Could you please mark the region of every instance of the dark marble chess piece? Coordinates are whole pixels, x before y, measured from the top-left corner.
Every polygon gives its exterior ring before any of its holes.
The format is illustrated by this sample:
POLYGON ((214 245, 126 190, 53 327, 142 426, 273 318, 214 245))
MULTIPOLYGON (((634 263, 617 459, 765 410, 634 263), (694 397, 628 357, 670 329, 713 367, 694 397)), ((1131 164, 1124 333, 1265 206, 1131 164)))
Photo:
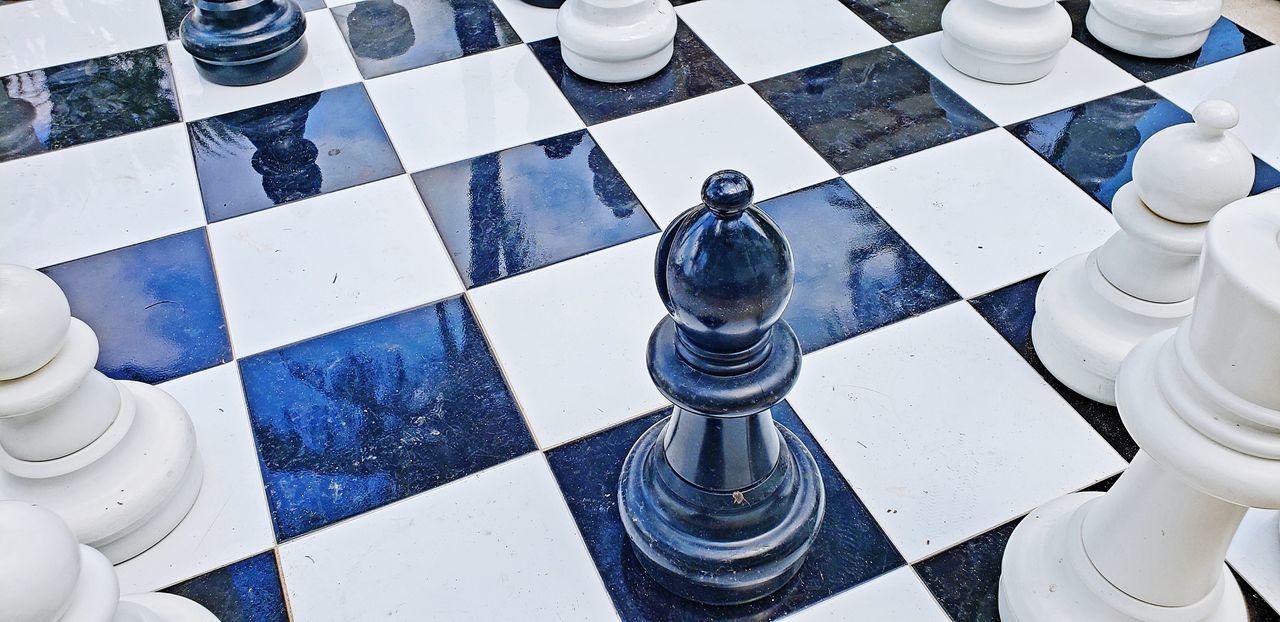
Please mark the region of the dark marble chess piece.
POLYGON ((276 79, 295 69, 305 59, 307 47, 304 35, 306 27, 305 14, 293 0, 194 0, 192 11, 182 20, 179 33, 183 46, 193 57, 202 76, 213 83, 236 86, 256 84, 276 79))
POLYGON ((563 4, 565 0, 522 0, 527 4, 543 8, 558 9, 563 4))
POLYGON ((670 313, 654 330, 648 345, 648 369, 657 387, 675 406, 673 414, 647 430, 633 446, 623 466, 618 491, 619 510, 633 550, 647 572, 660 584, 682 597, 710 604, 737 604, 759 599, 781 588, 802 566, 824 514, 824 490, 818 466, 799 438, 772 419, 771 410, 798 381, 802 354, 795 334, 781 317, 793 290, 794 268, 790 247, 778 227, 753 204, 750 180, 736 170, 713 173, 703 186, 703 204, 684 213, 663 233, 656 257, 656 278, 660 296, 670 313))

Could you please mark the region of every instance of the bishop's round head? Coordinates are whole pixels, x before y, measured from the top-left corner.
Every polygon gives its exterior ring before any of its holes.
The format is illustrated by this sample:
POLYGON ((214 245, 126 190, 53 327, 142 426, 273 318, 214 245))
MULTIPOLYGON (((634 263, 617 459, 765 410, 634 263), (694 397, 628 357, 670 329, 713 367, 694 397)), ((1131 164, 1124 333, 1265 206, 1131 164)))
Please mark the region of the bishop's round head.
POLYGON ((50 278, 37 270, 12 264, 0 264, 0 380, 11 380, 34 372, 52 360, 61 348, 70 325, 71 316, 68 301, 58 285, 50 278))

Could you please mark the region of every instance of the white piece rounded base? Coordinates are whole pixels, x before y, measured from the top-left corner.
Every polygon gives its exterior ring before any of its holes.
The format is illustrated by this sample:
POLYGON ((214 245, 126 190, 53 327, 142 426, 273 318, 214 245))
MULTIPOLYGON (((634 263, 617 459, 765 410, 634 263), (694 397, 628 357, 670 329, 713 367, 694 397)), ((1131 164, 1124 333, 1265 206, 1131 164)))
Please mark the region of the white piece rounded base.
POLYGON ((577 53, 562 44, 561 51, 564 61, 571 71, 583 78, 606 83, 622 83, 640 80, 651 76, 659 72, 671 61, 674 51, 674 43, 668 43, 666 46, 651 54, 642 57, 630 59, 609 59, 593 58, 577 53))
POLYGON ((168 593, 141 593, 122 597, 114 622, 185 622, 218 622, 217 618, 204 607, 188 599, 168 593))
POLYGON ((1153 303, 1132 297, 1107 282, 1098 268, 1096 254, 1082 254, 1067 259, 1050 271, 1042 281, 1036 296, 1036 311, 1031 332, 1034 347, 1041 361, 1049 372, 1070 389, 1092 400, 1111 405, 1115 405, 1115 381, 1121 363, 1137 343, 1154 334, 1174 327, 1192 312, 1193 300, 1174 303, 1153 303))
POLYGON ((1084 551, 1081 528, 1091 500, 1101 497, 1101 493, 1078 493, 1059 498, 1031 512, 1015 529, 1005 549, 999 586, 999 611, 1002 622, 1035 622, 1077 620, 1096 622, 1247 622, 1248 614, 1242 592, 1224 563, 1222 570, 1222 578, 1208 596, 1186 607, 1169 607, 1153 605, 1131 597, 1116 588, 1094 568, 1084 551))
POLYGON ((1059 53, 1057 52, 1036 58, 998 59, 978 49, 960 42, 944 32, 941 43, 941 51, 945 60, 958 71, 976 79, 999 84, 1018 84, 1032 82, 1048 75, 1057 64, 1059 53))
POLYGON ((1210 29, 1217 19, 1217 14, 1213 15, 1202 28, 1198 27, 1190 31, 1174 34, 1151 31, 1129 27, 1111 18, 1091 5, 1086 15, 1086 28, 1094 38, 1111 48, 1132 55, 1149 58, 1174 58, 1193 53, 1200 49, 1207 39, 1210 29))

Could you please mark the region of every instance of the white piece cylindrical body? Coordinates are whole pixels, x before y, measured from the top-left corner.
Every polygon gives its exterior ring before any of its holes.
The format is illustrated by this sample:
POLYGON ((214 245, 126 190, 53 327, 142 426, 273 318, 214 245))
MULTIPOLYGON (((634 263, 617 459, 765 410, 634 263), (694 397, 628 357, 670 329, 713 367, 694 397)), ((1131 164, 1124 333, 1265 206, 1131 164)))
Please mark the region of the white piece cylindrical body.
POLYGON ((611 83, 629 82, 649 77, 664 68, 670 61, 674 52, 673 44, 677 28, 676 13, 668 0, 567 0, 557 12, 557 27, 563 59, 570 70, 587 79, 611 83))
POLYGON ((1151 58, 1171 58, 1193 53, 1203 45, 1210 29, 1221 15, 1222 0, 1092 0, 1086 18, 1086 27, 1091 35, 1109 47, 1133 55, 1151 58))
POLYGON ((1115 195, 1112 205, 1113 213, 1121 229, 1098 249, 1097 265, 1107 281, 1130 296, 1154 303, 1174 303, 1189 300, 1194 296, 1199 276, 1199 261, 1205 225, 1177 223, 1163 218, 1148 208, 1138 196, 1136 184, 1125 184, 1115 195))
POLYGON ((941 17, 942 32, 941 51, 945 59, 959 71, 977 79, 998 83, 1013 84, 1034 81, 1047 75, 1056 64, 1058 55, 1070 39, 1071 25, 1069 16, 1059 4, 1052 0, 953 0, 946 5, 941 17))

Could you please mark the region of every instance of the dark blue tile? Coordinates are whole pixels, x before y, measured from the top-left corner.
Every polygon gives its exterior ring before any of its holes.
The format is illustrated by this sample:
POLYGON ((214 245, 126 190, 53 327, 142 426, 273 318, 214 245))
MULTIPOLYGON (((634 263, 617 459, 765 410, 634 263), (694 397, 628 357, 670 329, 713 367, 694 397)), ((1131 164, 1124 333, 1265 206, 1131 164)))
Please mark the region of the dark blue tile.
POLYGON ((1270 606, 1256 590, 1236 572, 1232 568, 1232 575, 1239 584, 1244 595, 1249 617, 1249 622, 1280 622, 1280 613, 1270 606))
POLYGON ((940 17, 947 0, 840 0, 848 7, 883 36, 894 43, 941 30, 940 17))
POLYGON ((476 286, 657 232, 658 228, 601 149, 585 130, 575 132, 413 174, 413 179, 467 287, 476 286))
POLYGON ((274 552, 268 551, 170 587, 164 591, 188 598, 201 604, 217 617, 220 622, 289 622, 274 552))
POLYGON ((180 115, 173 84, 171 64, 163 45, 6 76, 0 80, 0 162, 24 156, 123 135, 179 121, 180 115))
POLYGON ((1266 40, 1222 16, 1211 29, 1208 38, 1202 48, 1196 52, 1180 57, 1169 59, 1151 59, 1134 56, 1115 50, 1098 41, 1086 30, 1085 19, 1089 4, 1089 0, 1067 0, 1061 3, 1067 10, 1073 22, 1073 37, 1144 82, 1148 82, 1229 58, 1270 45, 1266 40))
POLYGON ((1273 189, 1280 186, 1280 171, 1272 167, 1259 159, 1255 155, 1255 180, 1250 192, 1253 195, 1273 189))
POLYGON ((198 229, 49 267, 44 271, 62 287, 70 302, 72 314, 95 329, 100 345, 97 368, 112 378, 158 383, 232 360, 223 311, 204 229, 198 229))
POLYGON ((536 449, 528 431, 469 307, 462 298, 453 298, 239 361, 252 426, 277 536, 283 540, 443 484, 536 449))
MULTIPOLYGON (((177 39, 179 35, 179 27, 185 15, 191 11, 192 7, 191 0, 158 0, 162 15, 163 21, 169 40, 177 39)), ((294 0, 303 11, 313 11, 327 7, 323 0, 294 0)))
POLYGON ((205 209, 210 223, 264 209, 272 206, 396 175, 404 171, 362 84, 354 84, 201 120, 188 124, 205 209))
POLYGON ((761 207, 776 221, 790 242, 796 262, 795 289, 784 318, 796 332, 806 353, 959 299, 958 294, 841 178, 759 203, 761 207))
POLYGON ((940 553, 913 566, 925 584, 953 620, 969 622, 999 622, 998 603, 998 585, 1003 554, 1009 538, 1021 518, 940 553))
POLYGON ((904 561, 786 401, 774 408, 775 419, 797 434, 816 458, 826 487, 826 516, 808 559, 796 577, 780 591, 757 602, 739 606, 719 607, 703 605, 675 597, 647 576, 630 550, 617 509, 616 492, 622 461, 636 439, 669 410, 642 418, 548 452, 548 460, 592 556, 618 611, 626 622, 642 620, 673 622, 688 620, 768 620, 795 611, 902 565, 904 561))
POLYGON ((561 57, 559 38, 546 39, 529 44, 534 53, 568 100, 585 122, 591 125, 641 112, 721 90, 742 83, 736 76, 684 23, 679 22, 676 33, 673 58, 666 67, 651 77, 630 83, 612 84, 598 82, 581 78, 568 69, 561 57))
POLYGON ((1031 325, 1035 312, 1035 297, 1043 275, 1039 275, 977 297, 970 301, 975 308, 1028 363, 1120 454, 1127 460, 1132 459, 1138 448, 1124 426, 1115 407, 1095 402, 1076 393, 1061 383, 1049 373, 1035 353, 1031 337, 1031 325))
POLYGON ((519 43, 520 39, 492 0, 363 0, 355 3, 334 7, 332 11, 364 78, 371 78, 432 64, 519 43))
POLYGON ((801 136, 843 174, 996 127, 986 117, 895 48, 886 47, 753 83, 753 87, 801 136))

